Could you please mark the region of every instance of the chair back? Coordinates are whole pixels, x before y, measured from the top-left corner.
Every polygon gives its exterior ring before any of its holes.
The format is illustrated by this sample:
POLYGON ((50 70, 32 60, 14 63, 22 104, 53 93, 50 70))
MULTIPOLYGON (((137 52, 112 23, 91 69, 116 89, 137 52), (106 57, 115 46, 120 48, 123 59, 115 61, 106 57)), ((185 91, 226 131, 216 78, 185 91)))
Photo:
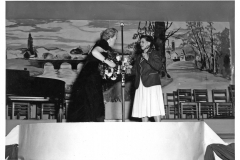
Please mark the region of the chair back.
POLYGON ((227 93, 226 89, 213 89, 212 92, 212 96, 213 102, 227 102, 228 98, 227 97, 227 93))
POLYGON ((181 102, 192 102, 192 90, 190 89, 178 89, 177 92, 177 99, 178 103, 181 102))
POLYGON ((208 92, 207 89, 195 89, 193 90, 194 102, 209 102, 208 96, 208 92))
POLYGON ((8 112, 7 110, 8 115, 6 115, 11 117, 12 120, 14 118, 12 117, 10 116, 14 116, 16 115, 18 120, 19 118, 20 120, 21 116, 26 116, 26 119, 30 118, 28 112, 29 112, 28 108, 29 110, 29 103, 21 102, 14 102, 14 111, 14 115, 12 115, 12 106, 13 104, 9 104, 7 107, 8 112))
POLYGON ((174 93, 166 93, 166 101, 167 105, 174 105, 175 97, 174 98, 174 93))

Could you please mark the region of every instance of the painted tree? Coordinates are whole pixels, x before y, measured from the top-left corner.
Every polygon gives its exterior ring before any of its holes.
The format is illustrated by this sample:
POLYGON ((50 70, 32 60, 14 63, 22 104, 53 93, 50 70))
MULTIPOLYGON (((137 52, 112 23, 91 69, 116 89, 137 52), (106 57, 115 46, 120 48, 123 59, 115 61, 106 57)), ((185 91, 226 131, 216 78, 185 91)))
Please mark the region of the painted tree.
POLYGON ((216 30, 213 26, 213 22, 207 22, 208 24, 205 28, 208 32, 209 33, 209 37, 210 41, 207 43, 210 45, 211 49, 211 53, 215 52, 214 51, 214 35, 213 31, 216 30))
POLYGON ((213 37, 216 37, 216 33, 213 32, 216 30, 213 26, 214 23, 212 22, 206 22, 208 23, 206 27, 204 28, 207 30, 208 34, 209 41, 207 41, 207 45, 211 48, 211 61, 209 65, 213 67, 210 68, 210 72, 212 73, 216 73, 216 55, 214 49, 217 44, 217 41, 219 41, 215 38, 213 37))
POLYGON ((162 55, 161 56, 163 61, 162 76, 162 77, 167 76, 169 79, 170 77, 171 76, 167 73, 166 64, 166 58, 165 49, 165 45, 169 38, 173 36, 174 34, 180 30, 180 28, 179 28, 175 30, 168 31, 171 26, 172 26, 173 22, 168 22, 168 20, 165 24, 165 22, 155 22, 154 38, 155 44, 157 50, 161 50, 162 55))
POLYGON ((186 43, 191 45, 193 50, 195 49, 197 50, 200 57, 198 61, 196 58, 196 65, 199 69, 208 71, 211 73, 217 74, 218 73, 223 75, 224 77, 229 78, 230 76, 230 50, 229 29, 225 28, 222 32, 214 33, 215 29, 213 25, 215 23, 211 22, 207 22, 207 24, 204 28, 203 23, 204 22, 186 22, 187 24, 187 28, 189 31, 187 37, 182 39, 184 44, 186 44, 186 43))
POLYGON ((198 62, 196 63, 198 68, 201 68, 199 69, 203 70, 207 69, 206 63, 208 56, 206 50, 207 45, 206 38, 208 35, 208 33, 204 30, 203 23, 201 22, 186 22, 187 24, 187 28, 190 32, 188 34, 187 39, 187 43, 191 45, 193 49, 197 49, 200 56, 200 63, 198 62))

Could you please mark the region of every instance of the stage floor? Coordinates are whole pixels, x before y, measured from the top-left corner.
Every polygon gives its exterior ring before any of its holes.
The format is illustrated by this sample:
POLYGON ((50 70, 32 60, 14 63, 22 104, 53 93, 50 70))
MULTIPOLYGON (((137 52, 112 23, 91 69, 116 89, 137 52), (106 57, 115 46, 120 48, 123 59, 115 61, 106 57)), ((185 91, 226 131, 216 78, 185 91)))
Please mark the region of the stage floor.
MULTIPOLYGON (((204 121, 217 135, 227 143, 231 143, 235 142, 235 119, 204 119, 200 120, 194 119, 162 119, 162 122, 193 122, 204 121)), ((105 120, 105 122, 122 122, 122 120, 105 120)), ((140 121, 126 119, 125 122, 138 122, 140 121)))
POLYGON ((203 156, 208 145, 213 143, 226 144, 226 142, 217 135, 209 126, 206 122, 200 121, 187 121, 175 122, 171 121, 159 123, 131 123, 130 121, 125 123, 108 122, 102 123, 54 123, 42 122, 33 124, 33 122, 26 121, 15 128, 7 137, 9 144, 15 144, 17 141, 19 145, 19 156, 23 158, 30 159, 53 159, 66 159, 67 157, 73 159, 79 158, 92 159, 92 152, 93 152, 106 158, 103 159, 132 159, 133 157, 137 159, 167 159, 178 160, 180 157, 186 160, 198 159, 203 160, 203 156), (148 153, 144 152, 143 143, 149 148, 148 153), (99 146, 101 146, 101 151, 99 150, 99 146), (120 150, 123 152, 118 152, 120 150))

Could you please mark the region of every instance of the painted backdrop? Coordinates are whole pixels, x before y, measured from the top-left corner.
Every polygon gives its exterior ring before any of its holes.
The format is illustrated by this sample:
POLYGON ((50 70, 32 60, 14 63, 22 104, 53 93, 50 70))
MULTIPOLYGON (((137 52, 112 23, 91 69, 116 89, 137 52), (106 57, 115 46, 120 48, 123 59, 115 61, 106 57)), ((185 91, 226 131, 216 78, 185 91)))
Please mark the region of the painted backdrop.
MULTIPOLYGON (((229 22, 177 22, 129 21, 121 21, 125 24, 123 30, 124 54, 129 55, 134 55, 136 46, 140 35, 147 34, 160 39, 160 47, 165 68, 163 68, 162 74, 163 92, 166 93, 174 91, 179 88, 189 88, 194 89, 201 88, 210 90, 215 89, 227 88, 231 81, 234 69, 231 65, 231 48, 229 22)), ((119 30, 119 35, 114 49, 121 54, 121 34, 120 21, 112 21, 53 19, 6 19, 6 68, 23 70, 24 68, 30 71, 30 75, 33 76, 60 79, 66 82, 66 86, 72 85, 77 75, 81 70, 83 63, 78 64, 77 69, 73 69, 69 63, 63 63, 57 70, 51 63, 47 63, 42 66, 36 65, 39 60, 59 59, 64 60, 84 60, 89 50, 100 36, 101 31, 109 27, 113 27, 119 30)), ((105 87, 104 94, 106 102, 113 101, 121 101, 120 83, 116 83, 105 87)), ((131 101, 133 98, 131 93, 135 93, 132 89, 131 80, 126 85, 126 101, 131 101)))

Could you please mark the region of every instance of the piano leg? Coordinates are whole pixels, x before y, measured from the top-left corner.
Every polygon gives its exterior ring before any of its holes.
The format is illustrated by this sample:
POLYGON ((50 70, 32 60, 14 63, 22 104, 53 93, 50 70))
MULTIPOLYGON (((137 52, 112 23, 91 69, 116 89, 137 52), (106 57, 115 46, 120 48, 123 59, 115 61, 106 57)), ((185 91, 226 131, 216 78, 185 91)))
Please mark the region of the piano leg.
POLYGON ((69 100, 64 100, 63 107, 63 118, 66 119, 67 119, 67 113, 69 104, 69 100))
POLYGON ((43 117, 43 106, 44 104, 42 102, 40 112, 41 112, 40 115, 40 119, 44 118, 43 117))
POLYGON ((58 118, 57 117, 57 122, 62 122, 62 120, 63 108, 62 109, 63 105, 61 104, 57 103, 59 107, 58 118))
POLYGON ((11 119, 15 119, 14 115, 15 107, 15 102, 12 102, 12 110, 11 119))
POLYGON ((31 117, 31 107, 30 103, 27 103, 28 107, 28 111, 26 112, 28 112, 27 115, 27 119, 30 119, 31 117))

